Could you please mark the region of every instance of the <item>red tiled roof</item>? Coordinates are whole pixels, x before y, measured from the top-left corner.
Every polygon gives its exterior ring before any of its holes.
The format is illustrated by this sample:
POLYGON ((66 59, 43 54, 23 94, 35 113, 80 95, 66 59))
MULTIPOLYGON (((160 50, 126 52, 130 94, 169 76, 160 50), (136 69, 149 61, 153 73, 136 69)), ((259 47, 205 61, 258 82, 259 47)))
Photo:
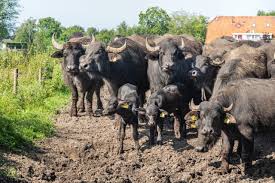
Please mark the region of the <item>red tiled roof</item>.
POLYGON ((246 33, 250 32, 261 33, 271 33, 275 36, 275 16, 216 16, 210 23, 209 21, 206 38, 206 43, 205 41, 206 45, 217 38, 224 36, 232 36, 232 33, 246 33))

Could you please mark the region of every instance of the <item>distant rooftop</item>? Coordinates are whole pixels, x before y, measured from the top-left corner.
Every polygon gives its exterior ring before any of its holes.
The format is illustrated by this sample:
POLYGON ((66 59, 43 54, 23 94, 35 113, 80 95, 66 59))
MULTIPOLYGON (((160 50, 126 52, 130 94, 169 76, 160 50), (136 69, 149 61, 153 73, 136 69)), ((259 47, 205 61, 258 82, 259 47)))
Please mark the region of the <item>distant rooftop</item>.
POLYGON ((207 32, 206 40, 206 44, 208 44, 214 40, 220 37, 225 36, 231 36, 235 33, 253 33, 270 34, 275 35, 275 16, 218 16, 209 22, 207 32))

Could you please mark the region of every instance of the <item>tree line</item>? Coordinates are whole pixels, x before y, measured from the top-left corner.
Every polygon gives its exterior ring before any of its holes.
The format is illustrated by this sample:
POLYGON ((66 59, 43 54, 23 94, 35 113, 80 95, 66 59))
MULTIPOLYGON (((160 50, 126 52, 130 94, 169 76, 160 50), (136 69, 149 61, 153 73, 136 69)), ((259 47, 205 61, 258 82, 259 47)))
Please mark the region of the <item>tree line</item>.
MULTIPOLYGON (((204 42, 206 36, 208 17, 198 14, 194 14, 183 11, 179 11, 168 14, 164 9, 157 7, 151 7, 146 10, 139 13, 138 25, 130 26, 123 20, 117 27, 109 29, 102 29, 100 30, 94 27, 90 27, 85 30, 83 27, 76 25, 69 27, 65 27, 58 21, 51 17, 42 18, 37 20, 30 18, 24 22, 18 27, 14 27, 18 14, 19 9, 18 0, 1 0, 0 5, 0 40, 7 38, 11 38, 19 42, 23 42, 27 43, 30 50, 35 50, 35 52, 43 52, 51 49, 51 37, 54 32, 60 41, 67 41, 72 34, 77 32, 88 36, 95 35, 98 40, 108 43, 115 35, 128 36, 133 34, 146 35, 162 35, 167 33, 176 34, 187 34, 192 35, 197 39, 204 42)), ((267 12, 260 10, 257 13, 258 16, 273 16, 275 11, 269 11, 267 12)))

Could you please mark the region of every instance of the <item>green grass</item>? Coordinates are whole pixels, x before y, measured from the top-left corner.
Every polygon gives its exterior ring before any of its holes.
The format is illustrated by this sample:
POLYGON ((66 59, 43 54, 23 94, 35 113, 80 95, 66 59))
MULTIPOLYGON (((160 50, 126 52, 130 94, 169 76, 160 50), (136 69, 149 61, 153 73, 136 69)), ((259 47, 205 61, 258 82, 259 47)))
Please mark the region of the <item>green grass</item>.
POLYGON ((69 100, 69 95, 68 91, 64 85, 62 77, 60 64, 49 57, 47 53, 31 56, 25 56, 19 53, 7 53, 8 55, 1 53, 0 56, 0 131, 0 146, 3 148, 12 150, 21 149, 32 144, 36 140, 40 140, 53 134, 54 130, 53 121, 53 117, 58 109, 67 104, 69 100), (19 86, 17 95, 12 94, 12 71, 14 67, 19 68, 19 86), (44 81, 42 85, 37 81, 39 67, 44 69, 43 75, 44 81))

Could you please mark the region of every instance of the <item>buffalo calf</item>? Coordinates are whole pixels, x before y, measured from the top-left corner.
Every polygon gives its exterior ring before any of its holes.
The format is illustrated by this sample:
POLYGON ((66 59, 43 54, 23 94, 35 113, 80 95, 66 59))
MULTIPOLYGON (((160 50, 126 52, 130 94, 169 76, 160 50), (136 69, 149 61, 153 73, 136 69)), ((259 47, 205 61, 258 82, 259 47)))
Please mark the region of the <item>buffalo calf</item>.
POLYGON ((123 151, 123 143, 125 136, 125 132, 127 124, 131 125, 132 129, 132 133, 135 144, 136 149, 138 153, 140 148, 138 140, 138 118, 136 110, 139 105, 138 101, 139 101, 138 93, 137 92, 137 88, 135 85, 129 84, 127 83, 119 88, 118 93, 118 103, 116 109, 116 113, 121 116, 119 127, 118 136, 119 146, 118 150, 118 154, 121 154, 123 151))
POLYGON ((148 122, 150 129, 150 137, 149 142, 152 146, 154 144, 155 132, 157 127, 157 143, 160 144, 162 143, 162 136, 163 124, 165 117, 169 114, 173 114, 175 118, 174 125, 175 136, 179 139, 186 136, 186 126, 183 118, 187 108, 185 104, 184 98, 184 86, 181 84, 175 84, 173 85, 168 85, 165 87, 152 94, 148 100, 146 108, 138 108, 139 114, 144 115, 148 122))

